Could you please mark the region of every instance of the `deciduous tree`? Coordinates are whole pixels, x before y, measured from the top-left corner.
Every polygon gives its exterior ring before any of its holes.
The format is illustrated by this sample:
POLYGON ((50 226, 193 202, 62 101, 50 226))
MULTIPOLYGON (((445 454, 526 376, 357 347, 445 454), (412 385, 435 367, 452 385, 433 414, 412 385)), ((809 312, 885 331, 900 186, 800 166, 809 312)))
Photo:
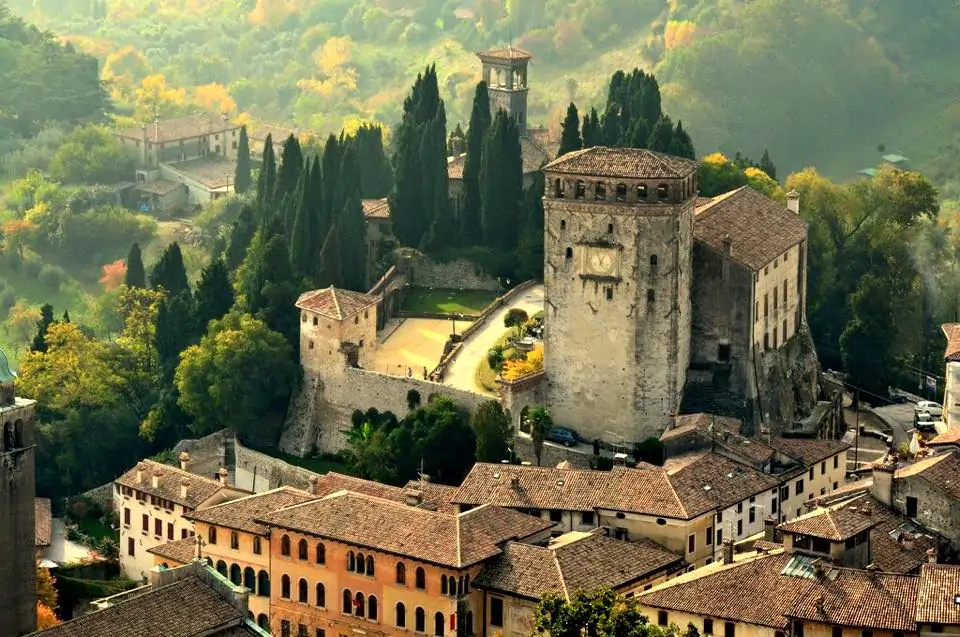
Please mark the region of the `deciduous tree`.
POLYGON ((509 458, 512 432, 508 415, 503 409, 499 401, 491 400, 482 403, 477 407, 471 420, 471 424, 476 438, 476 461, 481 462, 492 462, 496 463, 509 458))

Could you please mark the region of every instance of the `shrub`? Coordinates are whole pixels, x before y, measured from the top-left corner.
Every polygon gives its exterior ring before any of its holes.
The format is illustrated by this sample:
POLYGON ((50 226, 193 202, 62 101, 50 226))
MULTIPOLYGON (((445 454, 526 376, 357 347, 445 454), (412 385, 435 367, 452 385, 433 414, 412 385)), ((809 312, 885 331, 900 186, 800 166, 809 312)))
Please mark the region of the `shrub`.
POLYGON ((29 259, 22 262, 22 269, 23 273, 30 278, 37 279, 43 267, 42 263, 36 260, 29 259))
POLYGON ((44 286, 55 290, 59 290, 67 278, 67 274, 60 266, 49 265, 43 265, 38 274, 37 278, 39 283, 44 286))

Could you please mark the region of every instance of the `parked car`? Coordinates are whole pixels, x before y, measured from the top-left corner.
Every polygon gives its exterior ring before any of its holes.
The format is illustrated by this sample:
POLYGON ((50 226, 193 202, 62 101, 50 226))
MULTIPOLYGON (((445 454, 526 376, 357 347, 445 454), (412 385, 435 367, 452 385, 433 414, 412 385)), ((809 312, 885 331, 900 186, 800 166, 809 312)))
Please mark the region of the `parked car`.
POLYGON ((577 445, 578 437, 575 431, 571 429, 563 427, 553 427, 546 436, 546 440, 562 444, 567 447, 577 445))
POLYGON ((924 411, 938 419, 942 416, 942 407, 939 403, 924 400, 918 402, 915 409, 918 411, 924 411))
POLYGON ((902 404, 907 402, 908 400, 906 393, 899 389, 890 387, 892 388, 888 388, 888 399, 891 403, 902 404))
POLYGON ((924 432, 936 431, 936 427, 937 423, 932 421, 928 419, 929 420, 922 420, 917 422, 915 426, 917 430, 924 432))

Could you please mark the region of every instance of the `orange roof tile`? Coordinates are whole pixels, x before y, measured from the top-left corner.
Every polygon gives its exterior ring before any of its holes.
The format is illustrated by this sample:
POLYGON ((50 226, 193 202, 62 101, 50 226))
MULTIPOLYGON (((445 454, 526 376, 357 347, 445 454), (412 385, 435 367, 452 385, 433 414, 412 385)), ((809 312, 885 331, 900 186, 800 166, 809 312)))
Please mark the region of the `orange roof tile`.
POLYGON ((921 569, 917 594, 916 611, 916 622, 922 624, 942 624, 955 626, 960 624, 960 565, 924 564, 921 569))
POLYGON ((873 509, 865 503, 859 507, 850 506, 836 509, 820 510, 785 523, 779 525, 778 529, 787 533, 816 537, 838 542, 843 541, 877 525, 878 521, 873 518, 873 509))
POLYGON ((255 519, 266 514, 286 507, 316 499, 318 498, 296 488, 284 486, 273 490, 236 499, 228 502, 194 511, 183 516, 186 519, 265 536, 269 531, 269 527, 256 522, 255 519))
POLYGON ((568 153, 547 164, 543 169, 548 172, 598 177, 621 178, 675 179, 687 177, 697 170, 698 162, 644 149, 593 147, 568 153))
POLYGON ((945 361, 960 361, 960 323, 949 323, 941 325, 941 328, 947 339, 947 343, 944 355, 945 361))
POLYGON ((185 471, 179 468, 149 460, 142 460, 138 465, 118 478, 115 483, 194 509, 224 486, 218 481, 185 471), (181 487, 184 480, 189 483, 187 494, 185 498, 181 496, 181 487), (142 482, 137 482, 137 470, 142 464, 142 482), (158 482, 157 487, 153 488, 153 479, 156 473, 158 482))
POLYGON ((46 547, 50 546, 52 537, 52 523, 51 500, 48 498, 35 498, 35 547, 46 547))
POLYGON ((352 316, 371 306, 376 305, 378 301, 378 297, 352 291, 331 287, 324 289, 309 291, 301 294, 296 303, 296 307, 317 313, 336 320, 343 320, 352 316))

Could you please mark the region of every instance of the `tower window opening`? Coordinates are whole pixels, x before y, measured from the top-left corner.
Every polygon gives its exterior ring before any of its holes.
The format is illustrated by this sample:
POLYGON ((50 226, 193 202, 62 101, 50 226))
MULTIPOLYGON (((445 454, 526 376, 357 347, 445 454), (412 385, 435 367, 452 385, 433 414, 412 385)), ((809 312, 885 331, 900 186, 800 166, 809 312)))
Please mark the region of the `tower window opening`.
POLYGON ((602 183, 596 183, 595 186, 595 200, 606 200, 606 184, 602 183))
POLYGON ((647 304, 651 304, 655 303, 655 290, 653 289, 648 289, 647 292, 647 304))
POLYGON ((613 288, 611 287, 606 287, 605 290, 606 300, 611 301, 609 300, 613 300, 613 288))
POLYGON ((627 189, 626 184, 621 183, 616 186, 616 202, 626 202, 627 189))
POLYGON ((643 201, 647 200, 648 196, 647 188, 645 184, 637 185, 637 197, 638 201, 643 201))
POLYGON ((566 230, 566 222, 565 220, 561 220, 560 225, 560 230, 562 231, 566 230))
POLYGON ((584 181, 578 180, 575 187, 575 199, 584 199, 586 192, 586 187, 584 181))
POLYGON ((560 178, 556 178, 554 182, 554 194, 555 198, 565 198, 564 187, 564 182, 560 178))
POLYGON ((607 227, 607 234, 613 234, 614 228, 613 224, 611 223, 609 223, 607 227))
POLYGON ((659 200, 666 200, 669 195, 669 186, 666 184, 659 184, 657 188, 657 196, 659 200))
POLYGON ((568 259, 572 259, 573 255, 573 252, 572 247, 567 247, 565 253, 565 258, 568 259))

